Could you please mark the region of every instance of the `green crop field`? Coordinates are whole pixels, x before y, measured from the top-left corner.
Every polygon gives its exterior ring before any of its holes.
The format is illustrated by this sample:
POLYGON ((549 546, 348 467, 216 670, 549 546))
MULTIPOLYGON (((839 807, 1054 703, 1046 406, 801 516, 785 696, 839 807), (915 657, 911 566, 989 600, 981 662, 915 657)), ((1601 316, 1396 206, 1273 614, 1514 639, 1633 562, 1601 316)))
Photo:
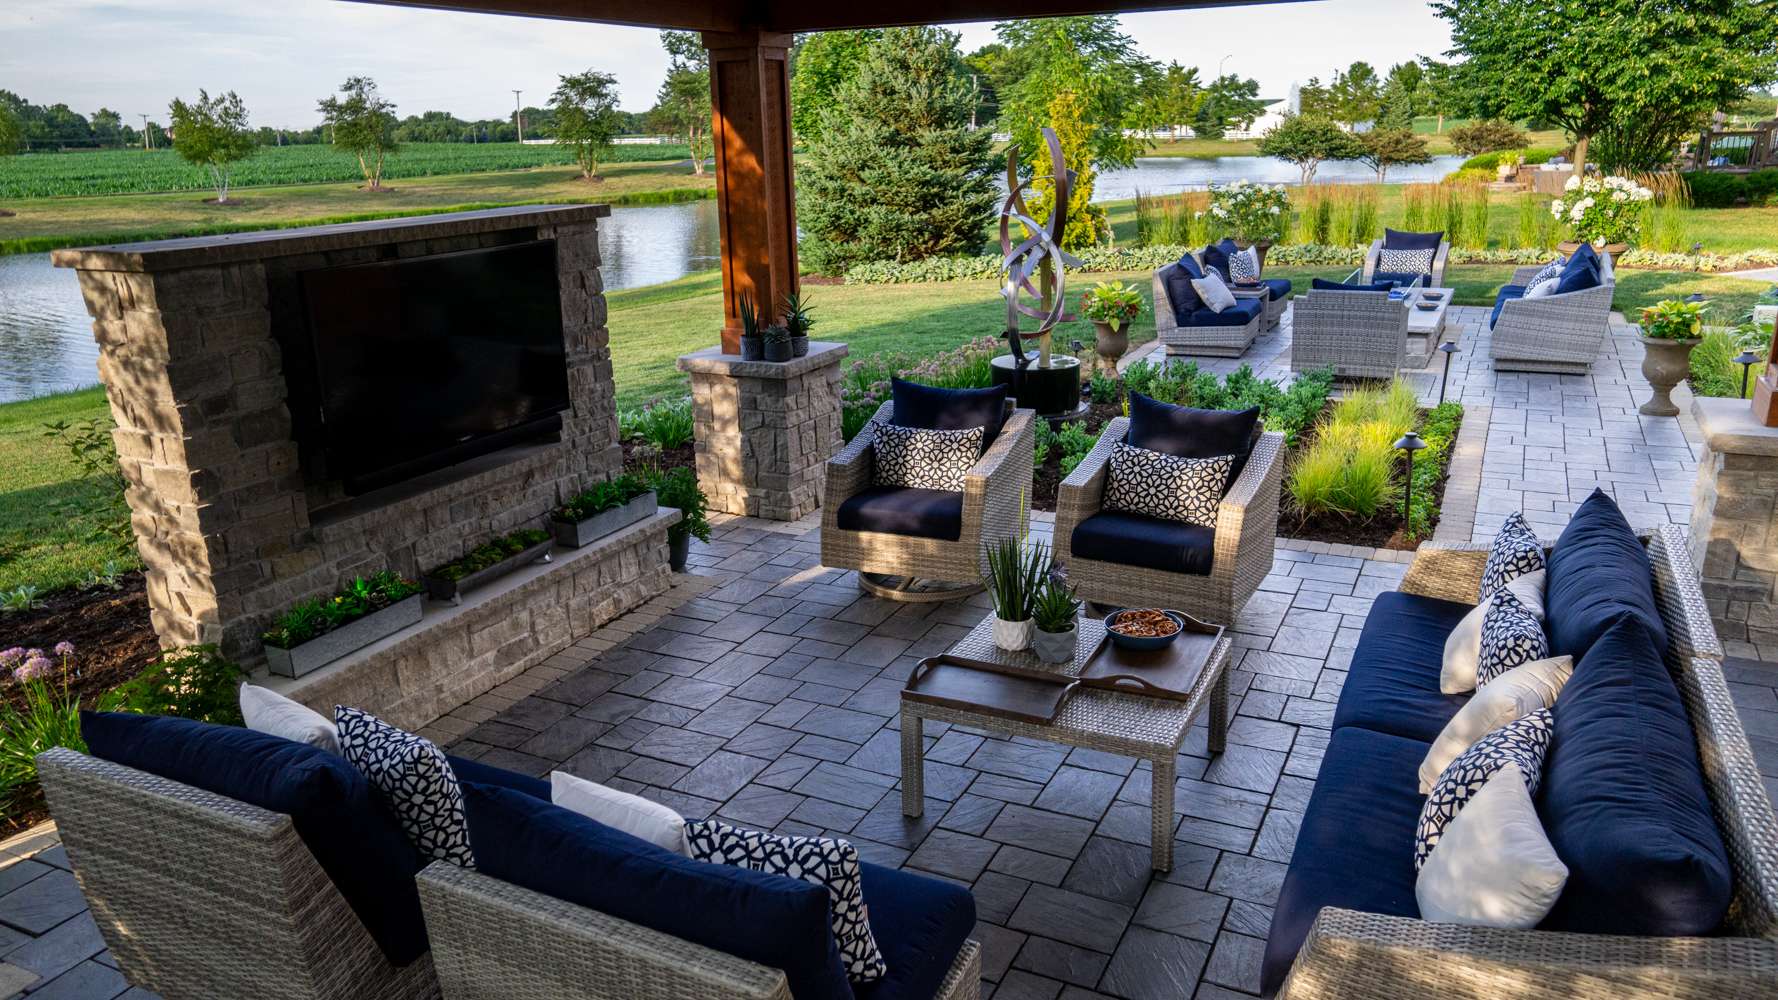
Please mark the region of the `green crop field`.
MULTIPOLYGON (((0 158, 0 200, 29 198, 206 190, 213 186, 206 169, 185 162, 175 151, 130 149, 45 153, 0 158)), ((411 143, 403 146, 385 161, 384 179, 393 179, 515 170, 574 163, 571 150, 552 144, 522 145, 515 143, 411 143)), ((357 159, 328 145, 304 145, 262 148, 233 168, 232 185, 238 187, 362 181, 357 159)), ((613 147, 601 160, 614 163, 680 160, 690 156, 684 145, 625 145, 613 147)))

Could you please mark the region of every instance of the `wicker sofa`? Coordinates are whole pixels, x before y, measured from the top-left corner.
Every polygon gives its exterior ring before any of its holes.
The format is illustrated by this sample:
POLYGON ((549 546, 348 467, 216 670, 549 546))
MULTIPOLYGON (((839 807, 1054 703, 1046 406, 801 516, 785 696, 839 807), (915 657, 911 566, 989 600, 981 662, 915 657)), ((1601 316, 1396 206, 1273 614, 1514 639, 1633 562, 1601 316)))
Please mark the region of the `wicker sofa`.
POLYGON ((1332 366, 1337 378, 1392 379, 1405 362, 1409 319, 1407 300, 1392 299, 1386 291, 1314 289, 1297 298, 1293 316, 1290 366, 1294 373, 1332 366))
MULTIPOLYGON (((967 589, 979 589, 985 545, 999 538, 1024 538, 1028 528, 1030 484, 1034 473, 1035 413, 1007 399, 1005 424, 968 474, 963 492, 956 500, 957 509, 944 518, 912 518, 898 525, 902 531, 863 530, 875 523, 875 511, 859 509, 874 481, 872 435, 869 425, 827 463, 820 555, 824 566, 859 571, 861 586, 883 597, 910 600, 943 599, 958 595, 960 588, 922 589, 916 582, 967 583, 967 589), (899 580, 894 587, 872 585, 866 574, 899 580), (950 518, 957 517, 957 527, 936 523, 950 518)), ((886 402, 877 410, 875 421, 893 423, 894 402, 886 402)))
MULTIPOLYGON (((1272 567, 1283 466, 1284 439, 1279 433, 1261 433, 1244 467, 1221 502, 1209 543, 1211 560, 1208 574, 1172 571, 1110 560, 1082 557, 1076 547, 1076 532, 1102 515, 1111 451, 1128 435, 1130 420, 1121 416, 1108 423, 1094 447, 1059 487, 1054 535, 1054 552, 1081 598, 1109 605, 1166 605, 1215 624, 1230 625, 1272 567)), ((1155 526, 1142 523, 1137 515, 1121 515, 1130 520, 1131 543, 1154 549, 1161 541, 1155 526)), ((1187 535, 1186 545, 1199 540, 1187 535)))
MULTIPOLYGON (((1671 525, 1643 535, 1655 604, 1667 636, 1665 663, 1690 724, 1709 805, 1727 857, 1733 890, 1724 923, 1712 937, 1646 937, 1550 930, 1511 930, 1431 923, 1417 918, 1410 865, 1415 767, 1426 744, 1383 729, 1416 718, 1407 706, 1456 699, 1437 694, 1437 652, 1444 635, 1434 620, 1449 622, 1475 601, 1488 550, 1487 545, 1422 544, 1397 594, 1381 595, 1356 649, 1327 750, 1278 902, 1264 964, 1263 990, 1280 998, 1491 998, 1654 997, 1714 998, 1771 996, 1778 985, 1778 826, 1723 679, 1719 644, 1686 550, 1684 529, 1671 525), (1346 843, 1387 825, 1388 850, 1370 862, 1332 856, 1346 843), (1400 679, 1432 670, 1430 693, 1402 695, 1400 679), (1403 642, 1419 642, 1432 663, 1408 665, 1400 654, 1403 642), (1397 807, 1379 804, 1393 795, 1397 807)), ((1417 724, 1436 725, 1456 709, 1447 705, 1417 724)))
POLYGON ((1600 284, 1593 288, 1533 298, 1523 298, 1528 283, 1543 267, 1534 265, 1516 269, 1511 283, 1499 290, 1491 319, 1491 356, 1495 370, 1586 375, 1608 337, 1615 282, 1610 256, 1601 252, 1600 284))
MULTIPOLYGON (((1238 299, 1235 305, 1217 315, 1202 307, 1189 314, 1191 321, 1183 325, 1179 322, 1167 290, 1167 275, 1180 265, 1174 263, 1155 271, 1152 278, 1154 313, 1158 340, 1170 355, 1187 355, 1240 357, 1268 324, 1268 300, 1253 298, 1238 299)), ((1281 299, 1276 311, 1281 315, 1283 308, 1281 299)))

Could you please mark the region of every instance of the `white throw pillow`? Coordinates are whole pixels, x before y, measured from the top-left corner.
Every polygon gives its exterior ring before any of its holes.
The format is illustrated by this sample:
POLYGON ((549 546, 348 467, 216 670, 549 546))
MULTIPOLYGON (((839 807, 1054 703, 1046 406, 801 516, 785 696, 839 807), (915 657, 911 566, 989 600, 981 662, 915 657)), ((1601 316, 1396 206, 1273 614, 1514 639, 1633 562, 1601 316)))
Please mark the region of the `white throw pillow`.
POLYGON ((1427 795, 1447 766, 1484 735, 1540 709, 1552 707, 1573 670, 1572 657, 1565 655, 1533 661, 1512 669, 1477 690, 1476 694, 1446 725, 1429 750, 1419 770, 1419 792, 1427 795))
MULTIPOLYGON (((1463 618, 1447 637, 1444 649, 1439 690, 1446 694, 1459 694, 1475 690, 1483 621, 1489 601, 1481 601, 1463 618)), ((1545 618, 1544 595, 1546 570, 1541 569, 1510 580, 1506 587, 1540 622, 1545 618)))
POLYGON ((243 682, 240 687, 239 700, 245 726, 250 730, 280 737, 338 754, 340 747, 335 726, 322 715, 295 701, 268 689, 243 682))
POLYGON ((1218 273, 1213 270, 1207 270, 1203 279, 1190 279, 1194 289, 1207 308, 1216 313, 1220 313, 1235 305, 1236 299, 1218 273))
POLYGON ((552 803, 682 856, 689 856, 683 817, 667 806, 566 773, 555 771, 550 774, 552 803))
POLYGON ((1556 904, 1569 874, 1544 833, 1521 770, 1516 764, 1507 764, 1486 781, 1445 829, 1417 877, 1415 892, 1421 918, 1430 922, 1517 929, 1533 929, 1556 904))

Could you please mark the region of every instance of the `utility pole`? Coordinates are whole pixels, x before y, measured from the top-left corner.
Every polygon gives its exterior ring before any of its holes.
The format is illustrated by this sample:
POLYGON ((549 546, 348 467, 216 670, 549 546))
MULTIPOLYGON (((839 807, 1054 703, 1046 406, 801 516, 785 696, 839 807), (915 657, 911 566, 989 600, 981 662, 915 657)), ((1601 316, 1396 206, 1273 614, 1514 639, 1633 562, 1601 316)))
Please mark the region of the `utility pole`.
POLYGON ((980 99, 979 74, 971 73, 970 76, 972 84, 972 105, 970 130, 974 131, 977 127, 977 111, 980 99))
POLYGON ((138 114, 143 122, 143 134, 144 150, 152 149, 151 131, 151 127, 148 120, 149 116, 146 114, 138 114))
POLYGON ((512 91, 515 97, 515 111, 514 115, 515 125, 517 129, 518 142, 522 144, 524 140, 523 135, 522 109, 520 101, 521 90, 516 89, 512 91))

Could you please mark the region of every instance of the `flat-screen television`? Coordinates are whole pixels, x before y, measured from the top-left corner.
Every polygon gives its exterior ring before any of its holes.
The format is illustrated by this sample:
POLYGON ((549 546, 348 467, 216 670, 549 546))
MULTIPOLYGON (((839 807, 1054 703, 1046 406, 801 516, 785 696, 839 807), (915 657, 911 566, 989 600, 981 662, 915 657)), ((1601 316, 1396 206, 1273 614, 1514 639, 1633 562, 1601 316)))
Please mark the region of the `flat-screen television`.
POLYGON ((348 493, 360 493, 456 463, 558 429, 569 398, 554 241, 544 240, 501 247, 307 271, 300 276, 313 355, 320 436, 328 478, 342 480, 348 493))

